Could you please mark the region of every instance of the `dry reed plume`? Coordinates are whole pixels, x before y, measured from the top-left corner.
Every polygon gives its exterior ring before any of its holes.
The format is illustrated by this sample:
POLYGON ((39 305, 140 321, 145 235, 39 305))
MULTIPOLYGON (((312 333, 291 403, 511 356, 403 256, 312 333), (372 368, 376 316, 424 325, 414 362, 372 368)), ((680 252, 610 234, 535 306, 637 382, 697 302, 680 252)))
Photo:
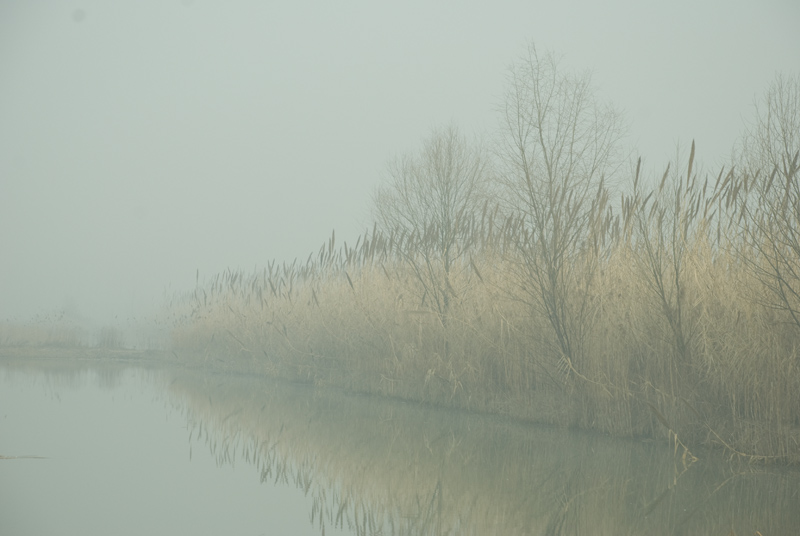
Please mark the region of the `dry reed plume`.
POLYGON ((435 245, 440 230, 434 225, 416 232, 371 230, 352 245, 337 245, 334 237, 304 263, 270 264, 260 272, 225 271, 174 302, 173 350, 187 360, 367 392, 624 435, 668 438, 684 455, 700 444, 716 445, 732 455, 762 461, 800 463, 800 314, 800 195, 797 185, 797 159, 781 180, 726 171, 707 179, 696 174, 693 149, 684 170, 668 169, 653 190, 646 190, 639 168, 618 204, 603 184, 578 212, 564 191, 548 207, 555 213, 537 223, 522 215, 484 208, 482 214, 457 220, 457 256, 447 251, 447 264, 435 245), (559 209, 575 216, 559 219, 559 209))

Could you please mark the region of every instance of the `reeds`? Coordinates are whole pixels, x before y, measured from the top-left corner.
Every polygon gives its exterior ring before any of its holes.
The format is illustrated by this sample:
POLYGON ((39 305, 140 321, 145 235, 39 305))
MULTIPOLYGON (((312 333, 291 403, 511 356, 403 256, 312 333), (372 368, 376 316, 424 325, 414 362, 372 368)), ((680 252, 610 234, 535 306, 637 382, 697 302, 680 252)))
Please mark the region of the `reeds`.
POLYGON ((558 244, 557 256, 546 250, 548 235, 523 216, 485 208, 481 214, 458 220, 457 255, 442 256, 433 246, 437 228, 414 232, 370 230, 352 245, 337 246, 334 236, 304 262, 270 264, 256 273, 227 270, 172 303, 177 322, 172 335, 174 352, 197 362, 368 392, 629 436, 663 437, 691 449, 703 443, 719 446, 732 455, 754 460, 800 463, 800 370, 798 317, 800 198, 793 187, 796 171, 777 194, 763 180, 727 171, 709 180, 696 174, 693 150, 684 172, 673 166, 659 178, 658 186, 647 192, 638 167, 628 190, 615 205, 603 184, 580 217, 570 219, 571 238, 558 244))

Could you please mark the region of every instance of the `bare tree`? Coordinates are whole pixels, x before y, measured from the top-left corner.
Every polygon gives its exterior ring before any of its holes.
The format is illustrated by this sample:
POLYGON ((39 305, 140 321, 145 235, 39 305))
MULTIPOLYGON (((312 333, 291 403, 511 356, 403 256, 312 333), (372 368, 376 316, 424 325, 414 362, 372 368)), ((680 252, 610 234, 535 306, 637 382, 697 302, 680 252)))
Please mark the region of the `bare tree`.
POLYGON ((423 301, 429 300, 445 323, 453 291, 450 276, 456 262, 465 255, 471 245, 470 223, 478 214, 486 198, 488 167, 488 159, 481 146, 468 142, 456 126, 451 125, 444 128, 434 129, 418 154, 403 156, 389 163, 387 182, 378 189, 374 197, 374 215, 377 227, 385 233, 403 237, 400 253, 412 268, 423 289, 423 301))
POLYGON ((769 292, 768 305, 787 312, 796 326, 800 327, 800 179, 800 83, 800 73, 792 76, 778 75, 763 96, 755 103, 756 119, 746 130, 740 143, 738 184, 745 193, 740 195, 743 226, 748 242, 742 251, 742 257, 769 292))
POLYGON ((615 172, 622 160, 619 156, 619 143, 624 131, 622 116, 616 109, 596 101, 589 74, 579 75, 562 72, 553 53, 541 53, 531 44, 525 54, 509 70, 502 120, 502 133, 499 154, 503 166, 500 176, 504 201, 509 212, 518 218, 517 263, 521 285, 531 304, 547 316, 554 331, 557 345, 568 367, 573 370, 572 362, 581 354, 586 302, 585 297, 592 269, 584 264, 593 258, 585 253, 592 240, 591 233, 608 229, 607 192, 604 179, 615 172))
POLYGON ((788 75, 778 74, 762 97, 755 102, 755 120, 745 131, 738 148, 738 167, 752 177, 761 177, 761 189, 767 188, 769 179, 774 170, 784 185, 793 172, 792 163, 800 150, 800 74, 788 75))

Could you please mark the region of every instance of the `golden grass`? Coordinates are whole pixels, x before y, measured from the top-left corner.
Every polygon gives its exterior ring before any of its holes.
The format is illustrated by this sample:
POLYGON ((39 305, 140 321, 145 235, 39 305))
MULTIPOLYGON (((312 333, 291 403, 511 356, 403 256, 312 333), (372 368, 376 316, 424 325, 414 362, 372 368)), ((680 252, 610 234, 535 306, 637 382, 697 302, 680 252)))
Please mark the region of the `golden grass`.
POLYGON ((535 233, 521 216, 496 223, 494 214, 463 222, 463 250, 444 266, 430 242, 434 229, 412 234, 373 231, 364 235, 355 246, 336 248, 334 238, 304 264, 271 265, 256 274, 226 271, 175 303, 172 347, 184 360, 453 407, 498 413, 529 420, 590 429, 616 435, 664 438, 687 451, 710 443, 746 460, 800 463, 800 323, 795 321, 791 291, 800 285, 783 267, 797 265, 800 247, 782 246, 800 221, 800 199, 772 205, 758 198, 753 178, 719 174, 716 185, 702 184, 691 171, 685 176, 665 174, 657 191, 625 195, 618 216, 604 203, 598 203, 605 215, 589 214, 573 248, 563 252, 567 262, 550 264, 536 253, 535 233))

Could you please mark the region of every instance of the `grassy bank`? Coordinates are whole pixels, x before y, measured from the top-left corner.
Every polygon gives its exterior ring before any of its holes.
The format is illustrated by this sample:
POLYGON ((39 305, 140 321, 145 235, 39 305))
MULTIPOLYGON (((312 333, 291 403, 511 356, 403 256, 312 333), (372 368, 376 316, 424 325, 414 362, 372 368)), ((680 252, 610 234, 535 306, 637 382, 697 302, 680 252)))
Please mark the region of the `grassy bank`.
POLYGON ((485 208, 482 213, 456 221, 458 239, 444 251, 436 247, 440 229, 430 228, 411 233, 373 230, 361 237, 355 246, 337 246, 334 238, 304 263, 271 265, 254 274, 227 270, 172 304, 176 322, 171 347, 180 357, 290 379, 340 386, 344 388, 619 435, 665 438, 688 453, 694 445, 710 444, 749 460, 800 463, 800 314, 800 240, 800 200, 793 171, 760 177, 727 173, 700 179, 692 168, 693 154, 686 169, 666 172, 646 191, 639 170, 622 196, 600 185, 596 197, 578 206, 564 194, 550 198, 545 219, 485 208))

